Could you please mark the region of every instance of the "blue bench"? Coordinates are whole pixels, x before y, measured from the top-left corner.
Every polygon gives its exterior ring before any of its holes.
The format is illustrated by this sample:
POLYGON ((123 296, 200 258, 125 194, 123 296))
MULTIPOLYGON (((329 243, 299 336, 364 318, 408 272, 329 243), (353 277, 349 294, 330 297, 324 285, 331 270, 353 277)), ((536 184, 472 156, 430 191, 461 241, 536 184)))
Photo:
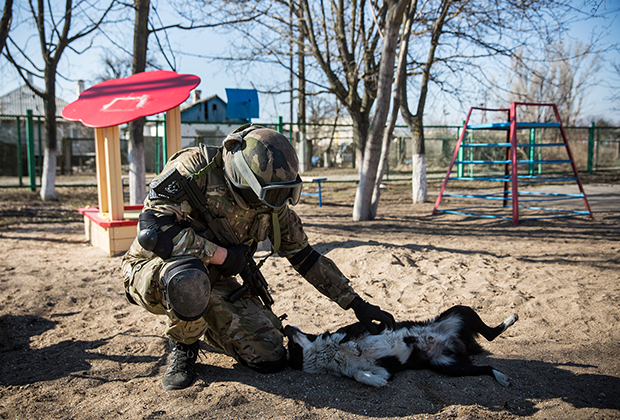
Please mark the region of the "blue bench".
POLYGON ((316 178, 311 181, 312 182, 316 182, 318 185, 318 193, 312 193, 302 192, 301 195, 318 197, 318 203, 319 207, 322 207, 321 185, 321 181, 322 182, 327 180, 327 178, 316 178))

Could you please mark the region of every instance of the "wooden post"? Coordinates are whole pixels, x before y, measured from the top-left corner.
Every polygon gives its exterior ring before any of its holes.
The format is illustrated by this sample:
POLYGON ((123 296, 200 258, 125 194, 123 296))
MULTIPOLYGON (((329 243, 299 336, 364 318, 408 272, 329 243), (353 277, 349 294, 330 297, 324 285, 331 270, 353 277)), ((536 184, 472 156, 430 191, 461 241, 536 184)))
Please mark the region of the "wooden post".
POLYGON ((107 213, 109 220, 123 220, 124 216, 124 209, 122 189, 120 148, 120 139, 118 126, 111 126, 113 127, 96 128, 96 155, 99 203, 100 213, 107 213))
POLYGON ((167 145, 166 150, 167 154, 166 158, 166 162, 169 161, 170 157, 180 150, 181 150, 182 146, 181 121, 180 107, 178 106, 166 112, 166 123, 165 127, 166 133, 166 141, 167 145))

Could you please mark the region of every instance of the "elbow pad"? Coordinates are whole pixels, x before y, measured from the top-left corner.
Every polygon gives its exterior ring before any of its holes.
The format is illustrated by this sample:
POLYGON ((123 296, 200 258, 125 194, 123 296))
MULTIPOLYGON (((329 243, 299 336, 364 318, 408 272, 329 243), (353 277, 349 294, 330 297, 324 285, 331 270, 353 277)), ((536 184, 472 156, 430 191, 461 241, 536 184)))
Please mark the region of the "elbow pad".
POLYGON ((315 250, 308 244, 306 247, 291 257, 288 258, 289 261, 300 275, 301 275, 303 278, 314 265, 321 256, 321 254, 315 250))
POLYGON ((173 238, 183 229, 177 225, 175 216, 161 216, 157 217, 155 213, 148 209, 139 215, 139 226, 140 230, 138 234, 138 241, 143 248, 152 252, 163 259, 167 259, 171 254, 173 247, 173 238), (171 225, 166 231, 162 231, 161 227, 171 225))

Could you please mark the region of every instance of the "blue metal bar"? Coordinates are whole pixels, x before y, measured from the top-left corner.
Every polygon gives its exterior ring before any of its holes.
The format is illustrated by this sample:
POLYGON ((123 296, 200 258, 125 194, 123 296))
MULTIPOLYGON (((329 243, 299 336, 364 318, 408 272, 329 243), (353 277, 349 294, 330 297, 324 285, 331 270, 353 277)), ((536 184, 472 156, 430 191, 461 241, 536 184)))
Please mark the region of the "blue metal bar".
MULTIPOLYGON (((553 201, 570 200, 584 197, 582 194, 551 194, 554 198, 521 199, 520 198, 520 202, 532 202, 553 201)), ((506 200, 510 201, 513 199, 511 197, 497 196, 497 197, 490 195, 478 195, 456 194, 444 194, 444 196, 449 197, 472 198, 482 199, 487 200, 506 200)), ((512 194, 508 190, 507 193, 512 194)), ((524 194, 522 191, 520 194, 524 194)))
POLYGON ((504 164, 509 163, 512 161, 508 160, 458 160, 454 162, 457 164, 504 164))
MULTIPOLYGON (((510 143, 501 142, 499 143, 474 143, 462 144, 461 147, 474 147, 489 148, 493 148, 510 147, 510 143)), ((516 147, 528 147, 532 148, 541 147, 557 147, 564 146, 564 143, 546 143, 544 144, 538 143, 536 144, 517 144, 516 147)))
POLYGON ((558 212, 573 213, 589 215, 589 211, 581 211, 573 210, 561 209, 545 208, 539 207, 523 206, 519 206, 519 208, 532 210, 547 211, 554 212, 558 212))
MULTIPOLYGON (((461 164, 504 164, 511 163, 511 160, 458 160, 454 163, 461 164)), ((556 164, 571 163, 571 160, 518 160, 516 164, 556 164)))
POLYGON ((467 144, 462 144, 461 147, 509 147, 511 143, 469 143, 467 144))
POLYGON ((464 215, 477 217, 490 218, 494 218, 511 220, 512 218, 513 217, 502 216, 490 215, 475 213, 460 212, 452 210, 444 210, 438 209, 437 212, 439 212, 451 214, 464 215))
MULTIPOLYGON (((524 195, 528 195, 549 196, 569 196, 575 198, 579 198, 583 197, 583 194, 579 193, 580 194, 559 193, 538 192, 523 192, 523 191, 519 193, 524 195)), ((512 191, 508 191, 509 194, 512 191)))
MULTIPOLYGON (((493 130, 506 130, 510 129, 511 123, 509 122, 504 122, 500 123, 489 123, 472 125, 468 125, 466 129, 476 130, 480 129, 493 130)), ((554 128, 560 127, 560 123, 546 123, 524 122, 517 122, 516 129, 537 128, 555 127, 554 128)))
MULTIPOLYGON (((540 177, 536 176, 532 177, 528 176, 518 176, 518 181, 525 183, 539 183, 550 182, 571 181, 576 180, 576 177, 540 177)), ((450 177, 449 180, 474 181, 496 181, 503 182, 510 181, 510 177, 499 176, 497 177, 450 177)))

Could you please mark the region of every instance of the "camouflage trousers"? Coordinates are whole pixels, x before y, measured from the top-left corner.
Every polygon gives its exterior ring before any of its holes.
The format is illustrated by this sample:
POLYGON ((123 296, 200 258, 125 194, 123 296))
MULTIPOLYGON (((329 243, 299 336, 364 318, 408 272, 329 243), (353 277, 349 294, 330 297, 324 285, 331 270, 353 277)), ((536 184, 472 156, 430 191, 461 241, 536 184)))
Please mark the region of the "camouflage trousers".
POLYGON ((235 277, 219 278, 212 286, 208 307, 203 317, 193 321, 183 321, 168 309, 163 297, 160 279, 168 266, 179 259, 164 261, 158 258, 147 260, 138 260, 124 259, 122 266, 126 295, 130 302, 137 304, 153 314, 168 316, 166 335, 176 341, 186 344, 191 344, 202 338, 213 346, 222 350, 238 361, 251 367, 259 368, 260 364, 280 361, 286 354, 281 331, 281 321, 273 312, 263 306, 260 300, 248 293, 234 303, 226 297, 240 286, 235 277))

